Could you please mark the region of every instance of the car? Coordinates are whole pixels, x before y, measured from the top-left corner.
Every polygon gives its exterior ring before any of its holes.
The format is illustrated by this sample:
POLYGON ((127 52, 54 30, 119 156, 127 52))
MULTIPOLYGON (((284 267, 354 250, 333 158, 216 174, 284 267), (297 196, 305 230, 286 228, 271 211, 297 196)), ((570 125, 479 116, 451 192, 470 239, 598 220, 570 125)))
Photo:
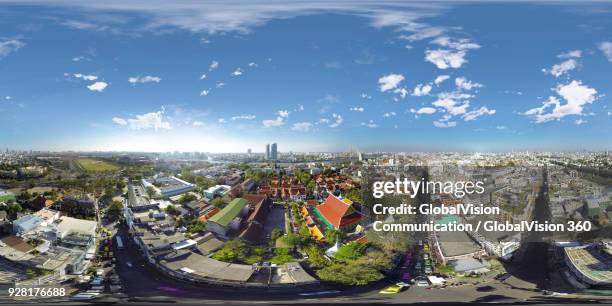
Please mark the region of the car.
POLYGON ((398 282, 394 285, 399 286, 403 288, 409 288, 410 286, 410 284, 406 282, 398 282))
POLYGON ((494 278, 497 280, 501 282, 503 282, 512 276, 511 274, 507 273, 502 273, 504 274, 499 274, 494 278))
POLYGON ((423 257, 425 260, 429 259, 429 254, 428 253, 424 253, 423 256, 423 257))
POLYGON ((401 292, 404 287, 400 286, 397 285, 397 284, 384 288, 383 290, 379 291, 379 294, 397 294, 401 292))
POLYGON ((424 251, 428 252, 429 250, 429 246, 426 244, 425 243, 423 250, 424 248, 424 251))
POLYGON ((489 292, 497 290, 494 287, 486 285, 487 286, 481 286, 476 288, 476 291, 483 292, 489 292))
POLYGON ((427 274, 431 274, 433 272, 431 267, 430 266, 426 266, 424 270, 425 273, 427 274))
POLYGON ((72 300, 90 300, 95 298, 100 294, 98 293, 79 293, 69 298, 72 300))
POLYGON ((416 285, 420 287, 428 287, 429 285, 428 281, 424 279, 421 279, 416 281, 416 285))
POLYGON ((132 263, 128 261, 127 263, 126 261, 126 265, 130 268, 134 267, 133 266, 133 264, 132 263))

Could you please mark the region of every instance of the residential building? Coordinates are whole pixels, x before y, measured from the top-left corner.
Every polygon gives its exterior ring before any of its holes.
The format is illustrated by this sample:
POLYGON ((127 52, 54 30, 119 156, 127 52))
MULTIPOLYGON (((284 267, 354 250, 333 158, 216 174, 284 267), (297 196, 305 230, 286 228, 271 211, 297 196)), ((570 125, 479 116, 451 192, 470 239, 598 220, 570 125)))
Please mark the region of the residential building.
POLYGON ((210 218, 207 222, 207 229, 223 238, 229 239, 231 233, 235 232, 239 229, 242 217, 244 217, 248 212, 248 201, 242 198, 236 198, 229 203, 226 207, 210 218))

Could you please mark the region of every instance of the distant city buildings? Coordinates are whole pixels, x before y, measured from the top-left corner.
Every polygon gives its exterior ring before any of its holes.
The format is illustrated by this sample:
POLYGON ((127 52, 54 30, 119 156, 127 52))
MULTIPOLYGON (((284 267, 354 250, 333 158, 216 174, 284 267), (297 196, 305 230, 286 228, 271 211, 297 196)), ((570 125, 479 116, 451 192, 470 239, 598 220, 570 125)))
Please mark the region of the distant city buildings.
POLYGON ((277 161, 278 159, 278 148, 277 143, 274 143, 270 144, 266 144, 266 152, 265 159, 268 160, 273 161, 277 161))

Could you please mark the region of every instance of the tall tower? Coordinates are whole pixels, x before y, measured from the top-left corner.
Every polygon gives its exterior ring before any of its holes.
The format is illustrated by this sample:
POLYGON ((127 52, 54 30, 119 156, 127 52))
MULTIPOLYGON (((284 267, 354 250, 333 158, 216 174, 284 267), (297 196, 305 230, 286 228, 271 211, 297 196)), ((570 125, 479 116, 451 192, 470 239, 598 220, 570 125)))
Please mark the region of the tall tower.
POLYGON ((277 147, 277 143, 273 143, 271 146, 271 159, 276 161, 277 159, 278 161, 278 154, 277 147))
POLYGON ((270 150, 270 144, 266 144, 266 151, 265 158, 266 160, 270 160, 271 159, 270 150))

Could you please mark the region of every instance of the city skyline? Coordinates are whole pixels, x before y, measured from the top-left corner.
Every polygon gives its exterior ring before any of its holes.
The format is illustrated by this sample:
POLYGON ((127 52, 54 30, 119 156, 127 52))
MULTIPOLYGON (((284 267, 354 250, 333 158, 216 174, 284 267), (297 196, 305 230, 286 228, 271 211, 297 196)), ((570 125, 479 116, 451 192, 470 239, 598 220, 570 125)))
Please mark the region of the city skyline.
POLYGON ((362 152, 429 151, 501 152, 512 151, 606 151, 612 147, 609 137, 611 114, 609 73, 612 69, 612 37, 608 3, 474 3, 316 2, 267 5, 263 3, 234 1, 202 5, 186 1, 164 7, 161 2, 107 2, 100 4, 65 1, 2 1, 0 41, 0 129, 0 143, 9 148, 58 151, 245 152, 249 148, 260 153, 266 143, 280 143, 284 152, 338 152, 353 147, 362 152))

